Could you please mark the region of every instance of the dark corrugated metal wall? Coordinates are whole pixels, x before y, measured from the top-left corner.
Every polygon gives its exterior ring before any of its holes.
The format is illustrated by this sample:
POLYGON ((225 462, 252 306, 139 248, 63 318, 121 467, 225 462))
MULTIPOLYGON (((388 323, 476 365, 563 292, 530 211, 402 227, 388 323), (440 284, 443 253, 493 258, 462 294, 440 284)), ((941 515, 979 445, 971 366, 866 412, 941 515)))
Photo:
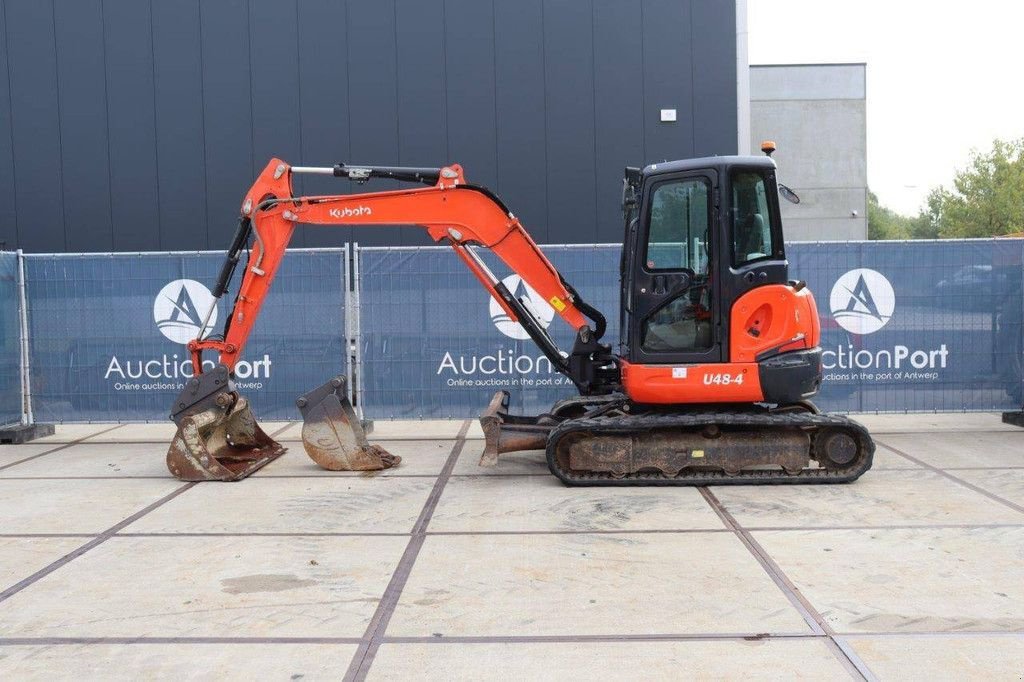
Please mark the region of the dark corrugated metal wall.
MULTIPOLYGON (((415 165, 462 162, 471 181, 495 188, 541 243, 616 242, 622 238, 618 202, 623 164, 736 151, 735 3, 719 0, 358 0, 0 0, 0 242, 31 251, 116 251, 224 248, 230 239, 241 195, 270 156, 310 165, 348 162, 415 165), (678 108, 678 123, 658 122, 662 107, 678 108)), ((296 233, 295 246, 335 245, 354 237, 362 244, 420 244, 426 240, 419 230, 306 228, 296 233)), ((346 182, 306 178, 304 192, 349 191, 346 182)))

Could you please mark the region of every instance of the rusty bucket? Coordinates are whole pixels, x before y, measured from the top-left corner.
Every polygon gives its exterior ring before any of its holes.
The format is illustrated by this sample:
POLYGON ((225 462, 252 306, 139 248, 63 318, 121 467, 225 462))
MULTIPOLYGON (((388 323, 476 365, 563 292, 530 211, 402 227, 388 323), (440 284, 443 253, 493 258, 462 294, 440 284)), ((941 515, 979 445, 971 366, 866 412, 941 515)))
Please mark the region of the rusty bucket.
POLYGON ((303 418, 302 441, 307 454, 322 468, 337 471, 370 471, 386 469, 398 465, 402 458, 391 454, 378 446, 369 444, 366 433, 346 395, 346 382, 344 376, 336 376, 321 386, 299 397, 296 402, 303 418))
POLYGON ((245 478, 284 453, 286 449, 267 435, 258 425, 247 400, 237 393, 225 366, 218 367, 190 380, 176 401, 171 418, 178 427, 166 457, 168 469, 177 478, 184 481, 235 481, 245 478))

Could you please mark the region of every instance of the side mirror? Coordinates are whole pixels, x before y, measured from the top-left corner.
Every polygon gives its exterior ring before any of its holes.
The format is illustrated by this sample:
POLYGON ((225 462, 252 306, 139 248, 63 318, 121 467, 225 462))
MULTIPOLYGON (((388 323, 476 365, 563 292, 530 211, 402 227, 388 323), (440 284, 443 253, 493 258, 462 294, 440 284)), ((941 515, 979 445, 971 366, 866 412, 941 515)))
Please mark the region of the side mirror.
POLYGON ((626 179, 623 180, 622 195, 622 200, 621 205, 624 212, 636 206, 638 202, 634 188, 626 179))
POLYGON ((799 196, 790 188, 780 183, 778 187, 779 194, 788 201, 794 204, 799 204, 801 201, 799 196))
POLYGON ((622 191, 622 208, 624 212, 627 212, 638 204, 637 191, 639 187, 641 178, 639 167, 625 167, 622 191))

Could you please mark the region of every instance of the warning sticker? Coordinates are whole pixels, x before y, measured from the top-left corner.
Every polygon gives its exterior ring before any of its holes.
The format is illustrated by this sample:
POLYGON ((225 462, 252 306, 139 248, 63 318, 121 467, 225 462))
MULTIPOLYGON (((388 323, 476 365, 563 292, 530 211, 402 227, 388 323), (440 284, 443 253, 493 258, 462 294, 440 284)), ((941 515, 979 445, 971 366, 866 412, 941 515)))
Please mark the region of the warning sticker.
POLYGON ((549 299, 549 304, 559 312, 563 311, 566 307, 566 304, 557 295, 549 299))

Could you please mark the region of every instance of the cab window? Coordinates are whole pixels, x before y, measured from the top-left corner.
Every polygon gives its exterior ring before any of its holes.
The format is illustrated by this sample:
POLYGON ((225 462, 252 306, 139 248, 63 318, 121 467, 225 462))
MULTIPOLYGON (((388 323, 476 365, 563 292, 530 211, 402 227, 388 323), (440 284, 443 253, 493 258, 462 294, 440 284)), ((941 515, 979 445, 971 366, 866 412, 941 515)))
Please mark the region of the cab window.
POLYGON ((659 184, 653 191, 645 265, 648 271, 691 271, 690 287, 679 292, 644 321, 641 327, 641 345, 646 353, 672 353, 704 351, 712 347, 711 284, 709 270, 710 184, 703 178, 687 178, 659 184))
POLYGON ((735 268, 757 260, 772 257, 776 250, 773 236, 776 232, 772 227, 766 185, 763 175, 749 171, 743 171, 732 174, 732 214, 733 218, 732 263, 735 268))
POLYGON ((648 271, 689 269, 697 273, 706 273, 708 258, 709 219, 709 203, 710 189, 706 180, 702 178, 689 178, 662 183, 655 188, 652 199, 645 264, 648 271))

